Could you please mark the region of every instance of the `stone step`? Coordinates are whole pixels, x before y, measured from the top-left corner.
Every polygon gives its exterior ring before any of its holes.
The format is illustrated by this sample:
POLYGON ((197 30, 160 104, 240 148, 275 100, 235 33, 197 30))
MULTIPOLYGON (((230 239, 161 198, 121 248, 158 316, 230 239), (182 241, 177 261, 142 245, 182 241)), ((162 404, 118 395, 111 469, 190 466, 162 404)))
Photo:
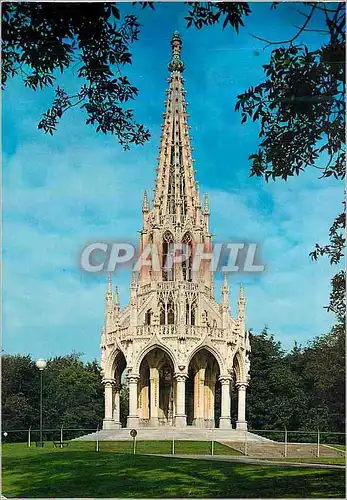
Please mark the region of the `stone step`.
MULTIPOLYGON (((252 433, 233 429, 202 429, 189 427, 183 428, 168 427, 158 428, 153 428, 145 427, 137 429, 137 435, 136 439, 141 440, 170 440, 175 439, 201 441, 210 441, 212 440, 221 442, 223 440, 239 442, 244 442, 247 434, 247 442, 272 442, 267 439, 252 433)), ((82 436, 75 439, 82 441, 94 441, 98 439, 101 441, 133 440, 130 434, 130 429, 126 428, 121 429, 103 430, 82 436)))

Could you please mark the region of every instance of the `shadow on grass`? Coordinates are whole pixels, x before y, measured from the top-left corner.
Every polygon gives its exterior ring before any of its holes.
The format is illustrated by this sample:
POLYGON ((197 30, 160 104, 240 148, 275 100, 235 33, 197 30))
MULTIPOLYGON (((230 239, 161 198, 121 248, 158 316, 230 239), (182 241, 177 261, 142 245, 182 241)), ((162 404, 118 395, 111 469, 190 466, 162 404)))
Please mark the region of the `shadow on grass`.
POLYGON ((188 497, 271 498, 344 497, 344 471, 327 469, 323 470, 251 465, 144 456, 138 455, 134 456, 108 452, 74 451, 65 452, 63 450, 4 457, 3 462, 3 491, 5 496, 30 497, 153 497, 188 497))

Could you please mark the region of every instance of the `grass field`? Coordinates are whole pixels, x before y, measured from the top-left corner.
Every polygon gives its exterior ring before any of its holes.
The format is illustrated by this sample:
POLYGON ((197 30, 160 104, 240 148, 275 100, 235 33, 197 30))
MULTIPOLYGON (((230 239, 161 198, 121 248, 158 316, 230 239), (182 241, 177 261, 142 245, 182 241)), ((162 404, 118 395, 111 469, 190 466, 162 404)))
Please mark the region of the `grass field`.
MULTIPOLYGON (((345 470, 327 469, 309 469, 217 462, 138 455, 134 456, 129 453, 130 442, 100 442, 100 453, 95 452, 95 443, 87 442, 73 442, 65 449, 53 448, 52 443, 47 443, 43 449, 33 447, 29 448, 24 444, 3 444, 3 494, 8 497, 132 497, 137 498, 178 497, 281 498, 305 498, 309 497, 326 498, 344 498, 345 470)), ((137 453, 167 453, 168 442, 138 442, 137 453)), ((209 443, 180 442, 179 444, 190 453, 198 454, 209 443)), ((216 445, 216 454, 219 447, 218 453, 234 453, 231 449, 216 445)), ((183 453, 178 448, 176 453, 183 453)))

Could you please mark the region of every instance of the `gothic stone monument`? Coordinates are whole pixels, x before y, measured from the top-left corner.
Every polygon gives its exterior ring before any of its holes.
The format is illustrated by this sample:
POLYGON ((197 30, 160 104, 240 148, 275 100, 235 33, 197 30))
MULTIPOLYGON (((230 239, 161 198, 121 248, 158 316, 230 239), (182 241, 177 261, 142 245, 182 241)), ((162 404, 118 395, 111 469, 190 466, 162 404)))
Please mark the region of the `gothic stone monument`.
MULTIPOLYGON (((129 413, 127 426, 133 428, 144 426, 155 427, 166 425, 181 427, 190 425, 202 428, 212 428, 216 426, 215 417, 219 413, 219 428, 231 428, 231 391, 238 391, 238 417, 235 428, 247 430, 245 418, 246 391, 248 379, 250 343, 245 327, 245 299, 242 285, 240 288, 236 316, 231 315, 229 305, 229 289, 225 275, 222 290, 222 301, 219 305, 214 297, 214 278, 210 268, 205 267, 194 273, 190 259, 168 271, 163 265, 158 272, 144 266, 138 273, 133 273, 130 288, 130 302, 122 311, 119 306, 118 292, 112 293, 111 280, 109 276, 106 297, 106 318, 101 337, 101 358, 105 396, 104 430, 120 428, 120 395, 121 383, 129 383, 129 413)), ((179 34, 175 32, 171 41, 172 57, 168 67, 170 72, 153 203, 151 208, 145 192, 143 203, 143 226, 140 238, 140 250, 151 242, 161 249, 162 263, 167 258, 170 242, 182 242, 192 247, 201 242, 207 248, 211 248, 211 234, 209 228, 209 206, 207 194, 202 207, 198 187, 195 181, 186 107, 181 50, 182 43, 179 34)))

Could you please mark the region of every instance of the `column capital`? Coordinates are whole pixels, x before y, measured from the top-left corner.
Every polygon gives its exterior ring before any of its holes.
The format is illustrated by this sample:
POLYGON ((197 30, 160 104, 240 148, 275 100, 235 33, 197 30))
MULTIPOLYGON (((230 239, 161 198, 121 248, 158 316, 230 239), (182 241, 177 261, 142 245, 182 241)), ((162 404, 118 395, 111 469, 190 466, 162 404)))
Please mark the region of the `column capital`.
POLYGON ((103 379, 102 382, 103 385, 105 385, 105 387, 112 387, 115 383, 115 379, 103 379))
POLYGON ((222 385, 226 385, 230 384, 231 378, 226 376, 221 376, 220 375, 219 380, 221 384, 222 385))
POLYGON ((240 390, 246 390, 246 389, 248 386, 248 382, 236 382, 236 387, 240 390))
POLYGON ((131 374, 133 375, 129 375, 128 374, 127 379, 130 384, 137 384, 139 380, 139 375, 135 374, 131 374))
POLYGON ((178 373, 180 374, 174 374, 174 378, 175 378, 177 382, 185 382, 187 380, 188 376, 189 375, 178 373))

